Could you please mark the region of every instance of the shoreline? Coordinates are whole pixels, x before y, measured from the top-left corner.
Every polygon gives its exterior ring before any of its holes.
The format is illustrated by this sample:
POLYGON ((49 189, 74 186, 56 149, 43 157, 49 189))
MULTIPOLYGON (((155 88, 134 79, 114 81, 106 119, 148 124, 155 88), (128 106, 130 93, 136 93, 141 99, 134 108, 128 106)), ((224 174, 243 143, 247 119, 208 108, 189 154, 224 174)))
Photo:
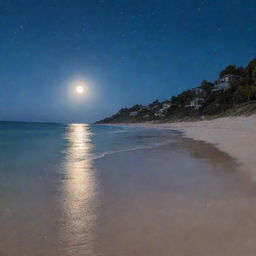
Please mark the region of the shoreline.
POLYGON ((173 123, 169 122, 165 123, 154 123, 150 122, 142 123, 130 123, 110 124, 113 125, 134 126, 143 127, 162 128, 176 130, 182 132, 184 137, 187 137, 192 139, 206 142, 215 146, 237 160, 240 167, 250 173, 256 179, 255 171, 256 167, 256 159, 255 155, 256 149, 256 114, 249 116, 226 117, 208 120, 189 122, 179 122, 173 123))

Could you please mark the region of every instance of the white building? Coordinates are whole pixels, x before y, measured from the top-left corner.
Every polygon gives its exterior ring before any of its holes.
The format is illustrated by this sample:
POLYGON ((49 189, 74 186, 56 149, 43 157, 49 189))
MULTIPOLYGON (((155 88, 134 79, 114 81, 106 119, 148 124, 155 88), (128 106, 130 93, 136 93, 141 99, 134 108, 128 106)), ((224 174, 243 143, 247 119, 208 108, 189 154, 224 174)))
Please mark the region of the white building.
POLYGON ((163 114, 165 114, 171 106, 171 104, 169 103, 165 103, 161 106, 163 107, 158 111, 161 112, 163 114))
POLYGON ((155 116, 160 117, 164 117, 171 106, 171 103, 164 103, 162 106, 162 108, 154 114, 155 116))
POLYGON ((198 87, 194 88, 191 90, 197 95, 201 94, 203 91, 203 89, 198 87))
POLYGON ((133 117, 137 116, 138 112, 136 111, 132 111, 134 112, 129 112, 129 116, 133 117))
POLYGON ((190 104, 189 104, 184 107, 188 107, 187 108, 189 107, 193 108, 197 110, 201 107, 204 101, 204 99, 202 98, 193 98, 195 99, 191 100, 190 104))
POLYGON ((212 91, 225 91, 229 89, 232 83, 241 79, 241 77, 240 76, 232 75, 231 75, 228 74, 223 77, 215 81, 214 87, 212 91))

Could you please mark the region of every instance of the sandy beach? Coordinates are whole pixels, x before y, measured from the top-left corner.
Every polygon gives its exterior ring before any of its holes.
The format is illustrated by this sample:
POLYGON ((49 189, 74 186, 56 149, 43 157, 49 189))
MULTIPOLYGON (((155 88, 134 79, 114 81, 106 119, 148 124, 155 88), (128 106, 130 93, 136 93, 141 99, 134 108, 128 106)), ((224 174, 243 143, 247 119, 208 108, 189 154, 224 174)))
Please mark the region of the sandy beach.
POLYGON ((256 175, 255 171, 256 161, 255 155, 256 149, 256 115, 247 116, 231 117, 221 118, 210 120, 199 121, 193 122, 187 122, 167 123, 159 124, 145 123, 140 125, 177 130, 183 132, 185 137, 191 138, 195 140, 203 141, 214 145, 220 150, 228 154, 232 157, 236 159, 240 167, 244 170, 254 178, 256 179, 256 175))
POLYGON ((244 117, 220 118, 215 120, 184 123, 179 123, 173 124, 169 127, 180 130, 184 132, 186 136, 198 140, 202 140, 209 143, 216 145, 219 149, 227 153, 231 156, 237 159, 243 169, 247 171, 256 178, 255 170, 256 162, 255 154, 256 148, 256 115, 252 115, 254 116, 244 117))

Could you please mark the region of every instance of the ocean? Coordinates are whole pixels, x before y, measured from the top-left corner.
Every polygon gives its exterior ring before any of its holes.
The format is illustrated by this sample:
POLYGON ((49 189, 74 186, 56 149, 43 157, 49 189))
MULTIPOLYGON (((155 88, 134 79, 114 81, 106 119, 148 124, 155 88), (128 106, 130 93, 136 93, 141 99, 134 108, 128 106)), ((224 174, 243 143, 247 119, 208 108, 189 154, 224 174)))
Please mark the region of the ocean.
POLYGON ((239 172, 236 161, 213 146, 203 142, 187 139, 180 133, 172 130, 129 126, 5 122, 0 123, 0 256, 53 256, 57 255, 72 256, 90 255, 94 256, 163 255, 244 255, 256 252, 256 245, 254 237, 256 209, 255 186, 239 172))

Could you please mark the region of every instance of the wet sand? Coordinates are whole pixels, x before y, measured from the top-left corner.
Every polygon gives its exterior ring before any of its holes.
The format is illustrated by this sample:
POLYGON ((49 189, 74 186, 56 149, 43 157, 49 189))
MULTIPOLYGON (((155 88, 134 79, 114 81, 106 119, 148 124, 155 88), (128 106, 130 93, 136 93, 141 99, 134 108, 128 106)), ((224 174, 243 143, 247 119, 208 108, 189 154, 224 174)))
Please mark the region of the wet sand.
POLYGON ((256 180, 256 160, 255 156, 256 148, 256 115, 252 115, 250 116, 244 116, 232 117, 220 118, 212 120, 199 121, 195 122, 187 122, 169 123, 154 125, 154 126, 167 128, 174 129, 184 132, 184 135, 190 138, 203 141, 210 143, 214 145, 231 156, 237 159, 238 162, 242 167, 247 174, 250 175, 252 179, 256 180))
POLYGON ((255 236, 256 220, 255 194, 256 190, 256 185, 241 174, 234 159, 208 144, 186 140, 171 149, 166 146, 161 148, 115 155, 99 160, 96 165, 100 171, 101 188, 103 196, 100 201, 100 214, 98 218, 98 238, 100 255, 164 255, 179 255, 183 256, 194 255, 256 255, 256 240, 255 236))

